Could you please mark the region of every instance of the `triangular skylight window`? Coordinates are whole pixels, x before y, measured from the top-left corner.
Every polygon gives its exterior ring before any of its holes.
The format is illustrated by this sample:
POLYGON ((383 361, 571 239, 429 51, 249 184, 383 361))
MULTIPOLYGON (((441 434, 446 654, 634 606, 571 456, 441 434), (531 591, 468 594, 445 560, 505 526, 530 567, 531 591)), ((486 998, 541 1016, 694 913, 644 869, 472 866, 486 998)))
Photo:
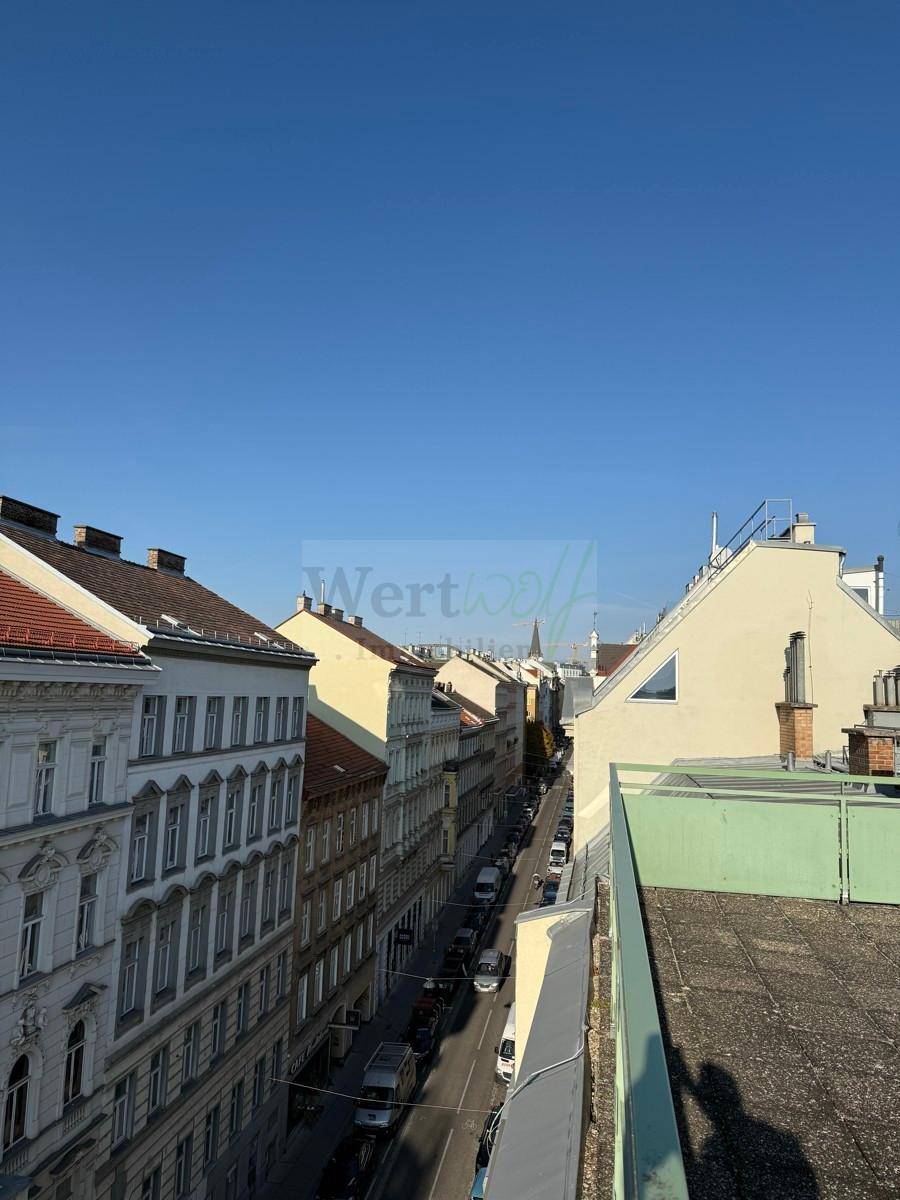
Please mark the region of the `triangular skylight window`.
POLYGON ((665 702, 673 702, 677 701, 678 684, 677 651, 634 691, 628 699, 635 700, 665 702))

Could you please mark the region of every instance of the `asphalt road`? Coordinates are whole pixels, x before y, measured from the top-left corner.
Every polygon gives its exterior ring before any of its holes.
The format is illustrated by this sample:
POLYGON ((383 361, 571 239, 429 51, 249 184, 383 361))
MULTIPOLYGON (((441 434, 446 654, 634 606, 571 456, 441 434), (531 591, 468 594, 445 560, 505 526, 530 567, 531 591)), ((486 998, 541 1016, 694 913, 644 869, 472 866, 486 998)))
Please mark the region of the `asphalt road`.
MULTIPOLYGON (((416 1097, 417 1103, 436 1107, 413 1107, 385 1152, 369 1194, 369 1200, 468 1200, 473 1179, 478 1140, 488 1110, 505 1099, 506 1085, 495 1080, 496 1052, 514 995, 515 957, 509 975, 498 993, 476 995, 469 985, 463 984, 444 1023, 436 1057, 416 1097)), ((510 885, 481 943, 482 947, 514 951, 515 916, 540 901, 531 883, 535 871, 544 876, 549 850, 569 780, 564 770, 544 799, 530 831, 530 839, 521 848, 512 873, 510 885)), ((466 910, 460 906, 460 922, 466 910)))

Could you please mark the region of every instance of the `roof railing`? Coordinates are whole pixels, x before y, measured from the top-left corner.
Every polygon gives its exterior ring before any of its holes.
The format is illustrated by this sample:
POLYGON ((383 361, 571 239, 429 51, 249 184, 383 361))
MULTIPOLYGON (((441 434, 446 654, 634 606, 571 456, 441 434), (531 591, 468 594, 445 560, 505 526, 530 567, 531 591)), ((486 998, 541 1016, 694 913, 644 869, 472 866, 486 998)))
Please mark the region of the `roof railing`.
POLYGON ((11 622, 2 622, 0 626, 0 643, 38 648, 51 648, 69 651, 95 651, 107 653, 139 652, 141 647, 137 644, 111 635, 99 633, 92 635, 88 633, 64 633, 50 628, 11 622))
POLYGON ((610 926, 612 970, 611 1013, 616 1046, 614 1200, 688 1200, 688 1191, 641 913, 627 824, 615 766, 611 764, 610 799, 610 926))
POLYGON ((183 627, 173 625, 171 621, 162 621, 137 615, 133 619, 149 630, 157 630, 168 635, 180 636, 187 639, 193 636, 205 640, 252 647, 256 649, 295 652, 300 652, 300 648, 288 641, 262 640, 262 634, 252 636, 231 632, 211 630, 199 625, 184 623, 183 627))
POLYGON ((791 498, 774 499, 768 497, 750 514, 731 538, 710 555, 707 561, 710 570, 720 570, 732 556, 736 554, 751 541, 761 541, 790 538, 790 534, 793 523, 793 503, 791 498))

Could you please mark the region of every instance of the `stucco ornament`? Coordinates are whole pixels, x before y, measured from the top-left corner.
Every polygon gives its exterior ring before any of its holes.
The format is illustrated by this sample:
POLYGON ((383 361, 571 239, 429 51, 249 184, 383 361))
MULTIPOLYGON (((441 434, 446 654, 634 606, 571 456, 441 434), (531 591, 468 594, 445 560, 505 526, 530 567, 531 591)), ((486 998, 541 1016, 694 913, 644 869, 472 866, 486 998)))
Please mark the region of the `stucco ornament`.
POLYGON ((10 1045, 18 1048, 36 1041, 40 1033, 46 1025, 47 1019, 47 1008, 38 1004, 38 995, 36 991, 31 991, 25 994, 23 1006, 10 1039, 10 1045))

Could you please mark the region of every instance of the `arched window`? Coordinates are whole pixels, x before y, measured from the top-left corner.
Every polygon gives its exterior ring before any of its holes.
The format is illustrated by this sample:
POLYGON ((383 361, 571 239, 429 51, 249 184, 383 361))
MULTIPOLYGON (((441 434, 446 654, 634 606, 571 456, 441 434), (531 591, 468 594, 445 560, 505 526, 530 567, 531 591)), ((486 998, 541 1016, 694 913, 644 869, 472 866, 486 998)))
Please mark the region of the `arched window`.
POLYGON ((73 1027, 68 1040, 65 1065, 64 1086, 64 1105, 82 1096, 84 1069, 85 1035, 85 1026, 83 1021, 79 1020, 73 1027))
POLYGON ((27 1056, 23 1055, 15 1063, 10 1072, 4 1113, 3 1132, 3 1151, 5 1152, 25 1137, 30 1075, 30 1063, 27 1056))

